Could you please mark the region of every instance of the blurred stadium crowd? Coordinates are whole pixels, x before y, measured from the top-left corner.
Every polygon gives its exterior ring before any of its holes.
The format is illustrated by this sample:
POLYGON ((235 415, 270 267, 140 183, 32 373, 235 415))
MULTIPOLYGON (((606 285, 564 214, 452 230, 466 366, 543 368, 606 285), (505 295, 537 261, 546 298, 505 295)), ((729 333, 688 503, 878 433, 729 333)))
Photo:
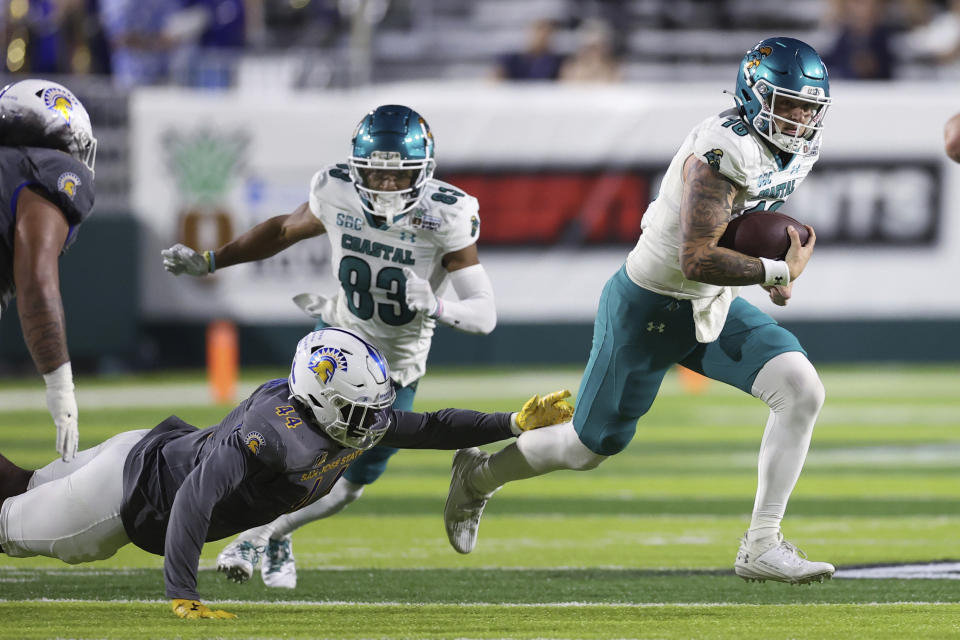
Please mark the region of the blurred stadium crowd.
POLYGON ((663 82, 725 78, 743 54, 744 42, 754 42, 775 33, 802 38, 822 52, 833 79, 896 80, 960 76, 960 0, 808 0, 759 4, 746 0, 218 0, 3 0, 0 25, 4 55, 3 82, 35 76, 61 80, 83 99, 101 141, 98 168, 98 209, 101 213, 128 210, 127 98, 132 87, 164 84, 214 90, 283 90, 341 88, 408 80, 492 80, 584 82, 663 82))
POLYGON ((795 0, 789 3, 758 3, 744 0, 356 0, 5 0, 0 21, 6 74, 18 75, 68 74, 110 76, 117 87, 167 83, 204 87, 242 86, 253 79, 297 87, 334 87, 392 80, 497 77, 520 80, 638 81, 707 78, 716 67, 726 69, 742 55, 742 42, 758 40, 772 33, 785 33, 808 41, 825 54, 832 77, 880 80, 928 77, 960 62, 960 3, 955 0, 795 0))

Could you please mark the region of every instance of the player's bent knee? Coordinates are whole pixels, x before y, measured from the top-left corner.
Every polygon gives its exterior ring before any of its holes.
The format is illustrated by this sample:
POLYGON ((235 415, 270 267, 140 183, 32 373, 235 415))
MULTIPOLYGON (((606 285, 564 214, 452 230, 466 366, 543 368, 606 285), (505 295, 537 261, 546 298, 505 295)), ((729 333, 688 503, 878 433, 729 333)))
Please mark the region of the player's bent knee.
POLYGON ((766 363, 756 378, 752 392, 757 397, 763 400, 775 411, 789 411, 816 415, 824 403, 825 397, 825 389, 814 367, 802 352, 787 352, 774 357, 766 363))
POLYGON ((807 381, 798 392, 797 400, 798 409, 811 414, 818 414, 824 403, 825 399, 825 389, 818 377, 814 376, 812 380, 807 381))
POLYGON ((594 453, 588 449, 584 451, 579 451, 574 454, 570 469, 580 471, 585 471, 594 469, 609 457, 594 453))
POLYGON ((791 403, 796 411, 816 415, 820 411, 825 399, 825 391, 824 386, 812 364, 801 354, 797 353, 798 358, 793 358, 789 361, 790 366, 785 375, 786 381, 785 386, 789 391, 791 403))
POLYGON ((570 422, 526 432, 519 437, 516 444, 526 460, 534 469, 541 473, 553 470, 565 469, 572 470, 589 470, 597 467, 607 456, 595 453, 581 441, 572 424, 570 422))
POLYGON ((111 539, 86 544, 73 541, 68 539, 54 542, 52 546, 53 556, 69 564, 78 564, 102 560, 112 557, 127 541, 124 537, 123 541, 111 539))

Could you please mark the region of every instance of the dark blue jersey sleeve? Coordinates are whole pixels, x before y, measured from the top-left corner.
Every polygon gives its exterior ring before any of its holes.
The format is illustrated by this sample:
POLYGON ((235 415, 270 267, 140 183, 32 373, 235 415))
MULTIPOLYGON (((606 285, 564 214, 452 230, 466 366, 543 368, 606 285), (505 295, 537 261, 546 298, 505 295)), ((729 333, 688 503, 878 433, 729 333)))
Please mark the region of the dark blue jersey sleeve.
POLYGON ((199 599, 197 588, 197 574, 199 559, 209 526, 211 514, 216 503, 233 490, 242 482, 247 470, 247 458, 238 431, 236 437, 222 441, 186 478, 176 494, 170 515, 165 542, 164 571, 167 598, 199 599))
POLYGON ((10 219, 15 218, 17 200, 20 190, 28 186, 34 189, 60 208, 71 227, 78 225, 88 218, 93 208, 95 196, 93 175, 85 165, 66 153, 57 150, 31 147, 0 147, 0 192, 4 197, 0 202, 4 214, 10 219))
POLYGON ((252 471, 258 471, 267 468, 282 471, 284 467, 284 454, 283 447, 268 421, 262 419, 254 410, 244 413, 244 420, 225 438, 204 456, 203 460, 186 478, 177 491, 171 510, 164 547, 164 571, 166 594, 169 598, 200 599, 197 590, 197 568, 202 547, 207 538, 214 509, 221 501, 244 483, 252 471))
POLYGON ((70 227, 69 233, 63 249, 68 248, 76 238, 79 225, 90 215, 94 201, 94 177, 85 165, 66 153, 57 150, 31 147, 14 147, 0 146, 0 309, 4 309, 15 294, 13 276, 13 255, 17 208, 19 197, 23 189, 29 188, 40 194, 59 208, 70 227))
POLYGON ((513 437, 510 421, 511 413, 487 413, 458 409, 444 409, 439 411, 424 413, 394 411, 391 424, 384 437, 379 444, 399 448, 430 449, 456 449, 486 444, 513 437))

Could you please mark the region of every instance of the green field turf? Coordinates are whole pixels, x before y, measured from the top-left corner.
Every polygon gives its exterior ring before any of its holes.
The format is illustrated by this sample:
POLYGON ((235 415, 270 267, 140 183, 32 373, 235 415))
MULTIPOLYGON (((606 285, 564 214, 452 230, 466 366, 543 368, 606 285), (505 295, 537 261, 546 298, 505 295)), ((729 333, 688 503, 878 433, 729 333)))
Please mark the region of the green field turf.
MULTIPOLYGON (((689 395, 672 375, 630 447, 590 473, 561 472, 507 486, 489 502, 475 552, 462 557, 447 546, 441 517, 451 453, 407 451, 395 456, 386 475, 346 512, 298 531, 294 543, 300 582, 296 591, 267 590, 256 575, 249 585, 228 584, 212 567, 223 542, 206 545, 199 588, 209 603, 240 615, 236 621, 185 621, 174 618, 163 597, 162 560, 129 546, 108 560, 75 568, 50 559, 13 559, 0 555, 0 638, 941 638, 960 637, 960 580, 838 579, 808 586, 744 583, 732 574, 732 563, 752 507, 758 446, 766 416, 766 406, 742 393, 713 384, 701 395, 689 395)), ((918 368, 824 368, 827 400, 801 477, 784 521, 784 533, 816 560, 828 560, 841 567, 960 559, 956 533, 960 525, 960 367, 918 368)), ((458 406, 490 410, 516 409, 529 393, 577 384, 577 370, 474 373, 436 370, 424 380, 418 398, 418 409, 458 406)), ((143 407, 140 394, 124 407, 81 408, 81 447, 91 446, 118 431, 151 426, 172 412, 199 426, 217 422, 225 410, 213 406, 143 407)), ((21 465, 37 466, 53 458, 53 429, 44 409, 4 409, 0 404, 0 451, 21 465)), ((194 375, 150 379, 157 386, 199 380, 194 375)), ((115 381, 85 382, 85 387, 123 388, 115 381)))

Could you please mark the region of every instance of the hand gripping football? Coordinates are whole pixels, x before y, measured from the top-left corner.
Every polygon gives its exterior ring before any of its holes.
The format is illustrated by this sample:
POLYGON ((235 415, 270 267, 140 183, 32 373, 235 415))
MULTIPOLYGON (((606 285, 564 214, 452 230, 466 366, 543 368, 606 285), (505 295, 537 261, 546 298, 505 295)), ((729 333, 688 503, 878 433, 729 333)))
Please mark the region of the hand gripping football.
POLYGON ((806 244, 809 238, 809 232, 803 224, 791 217, 775 211, 756 211, 741 215, 730 222, 718 243, 720 247, 728 248, 753 257, 760 257, 783 261, 790 246, 790 239, 786 229, 792 225, 798 232, 801 244, 806 244))

